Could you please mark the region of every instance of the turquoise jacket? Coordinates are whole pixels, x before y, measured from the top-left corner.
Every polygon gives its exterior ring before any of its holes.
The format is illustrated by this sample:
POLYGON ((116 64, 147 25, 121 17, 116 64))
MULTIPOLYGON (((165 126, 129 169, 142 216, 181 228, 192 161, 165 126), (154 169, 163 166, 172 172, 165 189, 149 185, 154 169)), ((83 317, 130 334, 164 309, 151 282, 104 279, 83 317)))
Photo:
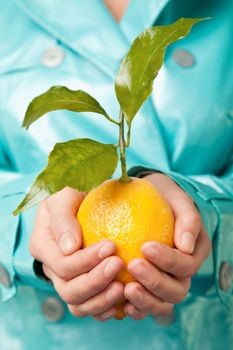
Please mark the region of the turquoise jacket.
POLYGON ((101 0, 8 0, 0 0, 0 188, 0 350, 38 350, 43 347, 47 350, 117 350, 154 350, 233 349, 233 299, 232 295, 233 245, 233 8, 232 1, 132 0, 120 23, 116 23, 101 0), (128 164, 134 174, 149 169, 157 169, 171 176, 193 199, 200 211, 203 220, 213 244, 211 255, 193 278, 190 292, 185 301, 176 306, 173 320, 165 326, 149 317, 142 321, 135 321, 128 318, 120 322, 114 320, 101 324, 91 318, 78 319, 69 314, 65 305, 50 285, 39 278, 33 269, 33 259, 28 250, 28 242, 33 226, 35 207, 17 217, 12 216, 12 211, 20 201, 38 173, 46 166, 48 154, 55 143, 78 137, 87 137, 106 142, 116 142, 115 128, 103 119, 85 113, 77 119, 72 112, 59 111, 41 119, 26 132, 21 126, 26 108, 31 99, 54 85, 64 85, 73 89, 84 89, 97 98, 111 115, 118 116, 118 108, 113 89, 114 77, 121 61, 136 36, 146 28, 154 24, 168 24, 180 17, 198 17, 211 16, 211 20, 196 25, 188 37, 172 45, 167 51, 164 64, 156 80, 154 91, 135 119, 132 135, 132 144, 128 156, 128 164))

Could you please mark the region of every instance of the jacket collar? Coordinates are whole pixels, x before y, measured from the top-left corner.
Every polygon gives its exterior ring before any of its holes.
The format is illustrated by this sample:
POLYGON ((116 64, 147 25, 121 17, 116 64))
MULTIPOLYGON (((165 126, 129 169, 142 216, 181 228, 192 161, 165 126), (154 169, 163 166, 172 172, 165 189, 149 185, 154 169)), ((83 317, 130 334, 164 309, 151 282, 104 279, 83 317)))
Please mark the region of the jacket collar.
POLYGON ((156 20, 170 0, 146 0, 148 1, 140 0, 131 0, 127 10, 124 15, 121 21, 121 28, 130 45, 134 39, 143 31, 147 28, 153 25, 156 20))
POLYGON ((104 71, 104 72, 113 77, 118 69, 121 60, 129 48, 132 41, 139 33, 152 24, 165 6, 169 0, 147 0, 146 2, 142 0, 131 0, 130 4, 120 23, 117 23, 104 4, 102 0, 66 0, 57 0, 53 1, 47 0, 15 0, 26 13, 39 25, 57 39, 74 51, 85 57, 104 71))

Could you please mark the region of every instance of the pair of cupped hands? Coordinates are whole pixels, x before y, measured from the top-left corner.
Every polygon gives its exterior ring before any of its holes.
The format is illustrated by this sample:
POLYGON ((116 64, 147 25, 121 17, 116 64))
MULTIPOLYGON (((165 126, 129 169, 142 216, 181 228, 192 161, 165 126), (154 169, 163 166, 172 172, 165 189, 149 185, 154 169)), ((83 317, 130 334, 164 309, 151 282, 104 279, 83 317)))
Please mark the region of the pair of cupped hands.
POLYGON ((166 317, 172 312, 174 304, 181 303, 189 291, 191 278, 197 271, 209 254, 211 245, 197 208, 191 198, 169 177, 160 173, 155 173, 144 177, 158 188, 171 207, 175 218, 175 231, 174 235, 175 249, 154 241, 144 243, 141 248, 144 258, 137 258, 131 261, 127 267, 130 274, 134 276, 136 282, 131 282, 124 286, 119 282, 115 280, 117 274, 125 267, 123 261, 115 255, 116 247, 112 241, 104 240, 87 248, 81 249, 82 241, 82 232, 76 217, 78 209, 85 195, 68 187, 50 197, 39 206, 35 219, 35 223, 29 246, 30 252, 35 259, 42 262, 43 271, 52 282, 56 291, 67 305, 70 312, 77 317, 93 316, 97 321, 105 321, 113 317, 116 312, 116 302, 124 297, 127 301, 124 310, 126 315, 136 320, 144 319, 148 314, 157 317, 166 317))

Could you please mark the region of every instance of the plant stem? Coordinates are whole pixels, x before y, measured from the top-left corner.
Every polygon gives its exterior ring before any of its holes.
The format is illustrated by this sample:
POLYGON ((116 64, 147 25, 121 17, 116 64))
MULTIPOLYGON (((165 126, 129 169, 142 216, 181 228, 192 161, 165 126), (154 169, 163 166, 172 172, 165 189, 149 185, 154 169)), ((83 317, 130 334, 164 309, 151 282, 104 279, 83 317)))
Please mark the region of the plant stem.
POLYGON ((130 144, 131 129, 131 125, 130 127, 128 127, 127 135, 127 139, 125 147, 128 148, 130 144))
POLYGON ((124 114, 121 109, 120 114, 119 133, 119 138, 120 156, 121 166, 122 174, 120 180, 122 182, 126 183, 131 181, 131 180, 127 173, 126 160, 125 148, 124 129, 124 114))
POLYGON ((111 122, 117 125, 120 125, 120 122, 115 120, 109 116, 110 115, 105 114, 106 119, 107 119, 111 122))

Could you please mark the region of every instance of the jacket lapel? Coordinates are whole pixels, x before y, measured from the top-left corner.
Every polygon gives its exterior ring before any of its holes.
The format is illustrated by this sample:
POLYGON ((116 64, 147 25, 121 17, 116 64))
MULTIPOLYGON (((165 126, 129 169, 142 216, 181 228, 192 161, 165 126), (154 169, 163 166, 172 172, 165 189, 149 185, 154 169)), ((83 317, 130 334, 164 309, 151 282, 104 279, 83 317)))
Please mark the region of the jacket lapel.
POLYGON ((128 50, 133 39, 142 31, 153 23, 169 0, 150 0, 146 1, 140 0, 131 0, 130 4, 120 23, 117 23, 104 4, 104 2, 99 0, 56 0, 52 1, 48 0, 15 0, 20 7, 39 25, 53 36, 75 52, 83 56, 96 65, 106 73, 112 77, 114 77, 121 60, 128 50))

